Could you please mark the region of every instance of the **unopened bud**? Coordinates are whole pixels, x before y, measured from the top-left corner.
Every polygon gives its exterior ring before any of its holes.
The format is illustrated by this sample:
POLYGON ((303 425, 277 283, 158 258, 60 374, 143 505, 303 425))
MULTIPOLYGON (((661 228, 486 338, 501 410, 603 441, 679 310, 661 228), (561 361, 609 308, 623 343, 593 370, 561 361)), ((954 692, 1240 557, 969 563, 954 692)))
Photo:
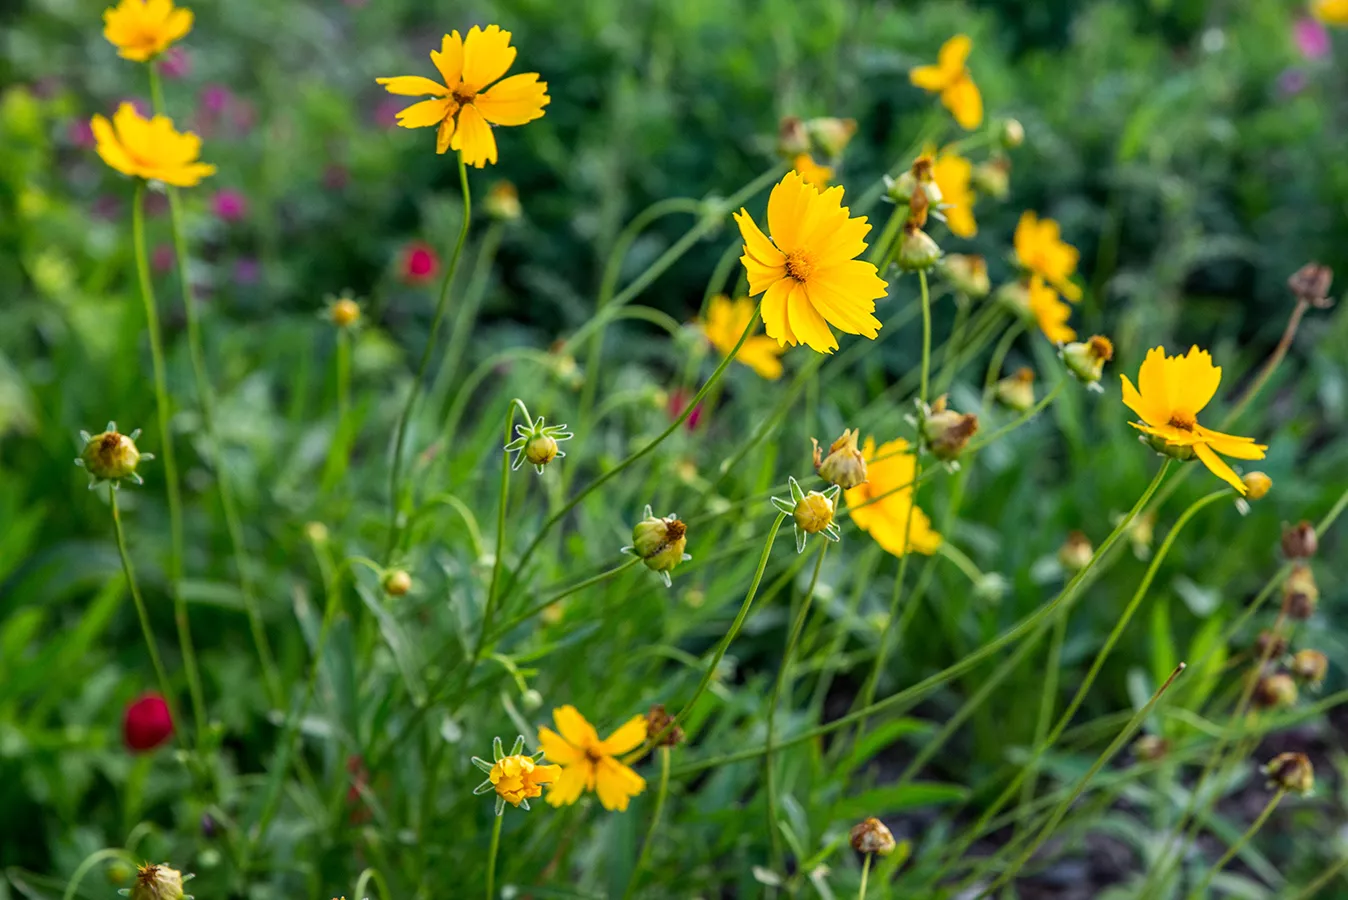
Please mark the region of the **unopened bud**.
POLYGON ((1259 660, 1278 660, 1287 650, 1287 641, 1285 636, 1279 632, 1263 629, 1258 633, 1253 647, 1259 660))
POLYGON ((906 171, 896 178, 885 175, 883 180, 886 188, 886 197, 898 205, 910 205, 913 194, 918 188, 917 182, 911 172, 906 171))
POLYGON ((1170 747, 1169 741, 1157 735, 1151 734, 1144 734, 1137 738, 1133 746, 1133 752, 1137 759, 1148 761, 1154 761, 1162 759, 1167 755, 1170 747))
POLYGON ((667 586, 673 584, 669 573, 680 563, 689 558, 684 552, 687 542, 685 524, 672 514, 666 517, 656 517, 648 504, 644 511, 644 518, 633 528, 633 545, 623 549, 638 556, 649 569, 660 574, 667 586))
POLYGON ((1252 502, 1260 500, 1267 495, 1273 484, 1271 478, 1261 470, 1244 474, 1241 479, 1246 488, 1245 499, 1252 502))
POLYGON ((566 425, 546 426, 544 417, 514 426, 518 437, 504 445, 504 451, 515 454, 511 464, 512 470, 518 469, 526 460, 532 465, 538 474, 543 474, 548 463, 567 455, 558 448, 559 442, 568 440, 574 435, 566 430, 566 425))
POLYGON ((1313 525, 1305 520, 1294 526, 1285 526, 1282 533, 1281 544, 1283 554, 1290 559, 1308 558, 1314 556, 1318 549, 1318 538, 1317 533, 1313 525))
POLYGON ((404 570, 399 569, 388 572, 383 579, 383 587, 386 593, 391 596, 400 597, 405 595, 411 590, 413 583, 410 575, 404 570))
POLYGON ((1314 688, 1318 688, 1325 678, 1328 668, 1328 660, 1323 652, 1312 649, 1303 649, 1294 654, 1289 665, 1290 670, 1294 676, 1310 685, 1314 688))
POLYGON ((993 296, 994 301, 1018 318, 1027 321, 1033 321, 1033 316, 1030 306, 1030 299, 1028 285, 1022 281, 1014 281, 1001 285, 993 296))
POLYGON ((1308 263, 1291 276, 1288 281, 1289 288, 1298 301, 1321 308, 1325 308, 1332 304, 1327 295, 1332 284, 1333 272, 1329 267, 1315 263, 1308 263))
POLYGON ((1302 562, 1294 566, 1283 584, 1283 610, 1288 617, 1300 621, 1308 619, 1314 614, 1319 598, 1319 590, 1311 568, 1302 562))
POLYGON ((949 254, 941 259, 940 270, 946 280, 959 292, 973 299, 978 299, 987 295, 991 288, 985 259, 979 255, 949 254))
POLYGON ((1078 530, 1071 531, 1060 549, 1058 555, 1059 561, 1068 572, 1075 573, 1081 571, 1090 563, 1094 552, 1092 545, 1088 537, 1082 532, 1078 530))
POLYGON ((327 542, 329 538, 329 529, 321 522, 315 521, 311 521, 304 526, 306 538, 314 544, 322 544, 327 542))
POLYGON ((511 221, 519 219, 523 213, 516 187, 511 182, 503 180, 493 184, 488 193, 484 206, 489 216, 500 221, 511 221))
POLYGON ((831 158, 839 157, 856 132, 858 123, 853 119, 845 119, 830 117, 813 118, 804 123, 804 128, 816 147, 825 155, 831 158))
POLYGON ((798 553, 803 552, 809 535, 820 534, 835 542, 840 540, 841 530, 834 520, 837 499, 842 489, 836 485, 823 492, 815 491, 805 492, 794 477, 788 477, 790 499, 771 497, 771 504, 781 513, 792 517, 798 553))
POLYGON ((1113 344, 1106 336, 1096 335, 1083 342, 1070 342, 1061 349, 1061 357, 1068 368, 1079 380, 1088 385, 1096 384, 1101 380, 1104 364, 1112 359, 1114 352, 1113 344))
POLYGON ((524 691, 521 696, 521 704, 528 710, 535 710, 539 708, 543 705, 543 698, 540 692, 535 689, 531 688, 524 691))
POLYGON ((141 435, 139 428, 128 435, 117 432, 115 422, 109 422, 106 431, 92 436, 85 432, 79 432, 85 444, 80 455, 74 462, 87 470, 91 479, 90 488, 101 481, 110 481, 116 485, 121 479, 129 479, 138 484, 143 483, 136 470, 141 461, 153 459, 152 454, 141 454, 134 441, 141 435))
POLYGON ((1017 412, 1026 412, 1035 404, 1034 384, 1035 376, 1033 370, 1027 367, 1023 367, 999 381, 996 386, 996 396, 999 402, 1017 412))
POLYGON ((1257 683, 1253 698, 1260 707, 1272 709, 1292 707, 1297 702, 1298 694, 1296 684, 1290 675, 1280 672, 1263 675, 1257 683))
POLYGON ((830 445, 828 456, 824 457, 817 440, 812 438, 814 466, 817 473, 821 478, 846 490, 867 482, 867 469, 865 460, 857 445, 858 430, 848 429, 830 445))
POLYGON ((1289 752, 1280 754, 1268 762, 1262 770, 1268 778, 1268 786, 1307 795, 1312 792, 1314 785, 1314 772, 1312 763, 1304 753, 1289 752))
POLYGON ((1191 445, 1172 443, 1163 437, 1152 434, 1139 435, 1139 439, 1153 449, 1157 453, 1179 461, 1189 461, 1195 458, 1195 454, 1191 445))
POLYGON ((923 418, 922 433, 931 452, 940 460, 949 461, 958 458, 973 435, 977 432, 979 425, 977 415, 970 413, 959 413, 947 408, 946 399, 942 395, 923 418))
POLYGON ((1000 200, 1005 198, 1009 192, 1010 162, 1005 158, 996 158, 973 167, 971 174, 971 182, 976 191, 1000 200))
POLYGON ((810 136, 802 120, 795 116, 787 116, 780 119, 778 134, 778 151, 781 156, 790 159, 798 155, 808 153, 811 148, 810 136))
POLYGON ((906 271, 928 270, 941 259, 941 248, 923 229, 911 224, 905 226, 900 238, 899 250, 895 260, 900 268, 906 271))
POLYGON ((559 450, 557 442, 552 436, 545 434, 540 434, 533 437, 526 442, 524 449, 524 455, 527 461, 536 466, 544 466, 557 457, 559 450))
POLYGON ((864 854, 872 854, 884 857, 889 855, 896 849, 896 842, 890 829, 878 818, 870 817, 855 825, 849 832, 849 840, 853 849, 864 854))
POLYGON ((181 900, 185 896, 183 886, 184 879, 182 873, 164 864, 148 864, 139 867, 134 885, 129 892, 130 900, 181 900))
POLYGON ((1025 135, 1023 126, 1017 119, 1009 118, 996 122, 994 126, 996 140, 1002 147, 1010 149, 1023 145, 1025 135))
POLYGON ((794 507, 793 518, 796 525, 807 534, 816 534, 823 531, 834 521, 834 504, 827 496, 817 491, 811 491, 794 507))
POLYGON ((682 728, 676 724, 674 718, 668 714, 663 704, 653 704, 647 714, 647 734, 655 741, 657 746, 673 747, 683 742, 685 737, 682 728))
POLYGON ((332 324, 339 328, 345 329, 353 326, 359 321, 361 313, 359 305, 355 300, 349 297, 341 297, 332 302, 329 308, 329 317, 332 324))

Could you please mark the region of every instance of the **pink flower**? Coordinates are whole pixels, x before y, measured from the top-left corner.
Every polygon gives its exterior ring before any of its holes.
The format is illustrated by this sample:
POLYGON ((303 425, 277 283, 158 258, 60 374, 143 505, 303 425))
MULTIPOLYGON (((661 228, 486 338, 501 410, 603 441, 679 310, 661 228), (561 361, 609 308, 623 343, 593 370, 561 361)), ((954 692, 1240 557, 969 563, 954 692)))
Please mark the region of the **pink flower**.
POLYGON ((174 723, 168 706, 163 696, 157 693, 147 693, 125 708, 123 724, 123 735, 126 746, 134 752, 145 752, 156 748, 166 742, 173 735, 174 723))
POLYGON ((67 124, 67 137, 71 144, 82 149, 88 149, 94 147, 96 143, 90 124, 87 119, 74 119, 67 124))
POLYGON ((244 286, 250 286, 255 284, 260 280, 261 272, 261 265, 255 258, 245 257, 236 261, 234 269, 234 278, 237 284, 244 286))
POLYGON ((1305 72, 1296 68, 1289 68, 1280 73, 1277 81, 1279 92, 1285 96, 1291 96, 1300 93, 1307 87, 1309 80, 1305 72))
POLYGON ((192 67, 191 59, 186 50, 180 46, 173 46, 162 57, 159 64, 161 72, 168 78, 173 79, 183 78, 190 74, 192 67))
MULTIPOLYGON (((692 397, 680 387, 669 394, 668 407, 671 418, 678 418, 682 413, 692 397)), ((698 427, 703 411, 703 405, 698 403, 684 423, 687 430, 692 431, 698 427)))
POLYGON ((160 244, 155 246, 152 252, 151 263, 153 268, 156 272, 163 273, 168 271, 172 268, 174 260, 174 252, 172 247, 168 244, 160 244))
POLYGON ((244 195, 238 191, 230 189, 222 189, 215 194, 212 201, 213 210, 217 217, 226 222, 235 222, 247 217, 247 205, 244 195))
POLYGON ((1330 34, 1324 25, 1316 19, 1308 17, 1302 17, 1296 21, 1293 27, 1293 34, 1295 43, 1302 56, 1309 60, 1318 60, 1330 54, 1332 48, 1330 34))
POLYGON ((202 90, 200 96, 200 103, 207 112, 213 115, 218 115, 224 112, 231 102, 232 95, 227 87, 217 84, 208 84, 202 90))
POLYGON ((405 101, 392 97, 385 97, 376 106, 374 112, 374 123, 383 128, 394 128, 397 124, 397 115, 405 105, 405 101))
POLYGON ((400 273, 404 282, 413 285, 423 284, 433 279, 439 268, 439 258, 432 246, 420 241, 415 241, 408 244, 402 252, 400 263, 400 273))

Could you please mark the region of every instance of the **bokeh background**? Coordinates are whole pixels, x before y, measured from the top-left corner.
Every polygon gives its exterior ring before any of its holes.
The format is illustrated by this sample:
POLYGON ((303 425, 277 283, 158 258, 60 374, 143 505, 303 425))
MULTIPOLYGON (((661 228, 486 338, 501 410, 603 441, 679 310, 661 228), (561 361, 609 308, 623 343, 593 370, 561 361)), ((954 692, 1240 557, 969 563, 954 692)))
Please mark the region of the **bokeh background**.
MULTIPOLYGON (((906 77, 957 31, 974 38, 971 66, 991 116, 1019 119, 1027 139, 1013 154, 1009 200, 979 205, 979 236, 944 246, 988 256, 995 283, 1010 276, 1010 235, 1023 208, 1054 216, 1081 253, 1086 294, 1077 328, 1114 335, 1118 371, 1133 371, 1148 346, 1206 346, 1228 367, 1224 395, 1245 382, 1278 340, 1292 306, 1285 279, 1310 259, 1348 273, 1347 32, 1322 25, 1291 0, 1008 0, 884 3, 842 0, 504 0, 497 2, 200 0, 193 32, 164 62, 166 97, 179 122, 202 135, 219 173, 189 196, 195 291, 206 305, 220 405, 283 664, 299 671, 304 653, 288 608, 295 580, 312 579, 300 532, 315 512, 315 470, 325 433, 305 424, 327 394, 332 338, 321 314, 327 297, 349 289, 367 304, 354 362, 367 429, 387 435, 392 414, 378 399, 406 382, 430 323, 429 289, 408 277, 408 256, 424 242, 442 266, 460 217, 456 167, 433 153, 430 133, 393 127, 401 103, 376 87, 375 76, 431 72, 426 52, 445 30, 496 21, 513 31, 522 70, 542 72, 554 100, 541 121, 499 133, 501 163, 473 179, 480 197, 497 178, 517 186, 525 218, 503 232, 491 270, 474 275, 482 307, 464 367, 518 345, 545 349, 589 320, 605 262, 624 224, 655 200, 728 195, 770 165, 781 116, 844 115, 859 125, 837 176, 852 196, 950 129, 944 113, 906 77)), ((0 896, 57 897, 78 861, 119 834, 119 792, 138 771, 119 746, 119 707, 145 684, 140 632, 109 582, 120 577, 104 509, 71 465, 78 428, 151 423, 154 414, 127 233, 129 191, 93 152, 88 116, 148 98, 141 68, 121 62, 100 33, 101 2, 13 0, 0 6, 0 867, 0 896)), ((1309 314, 1259 414, 1276 492, 1240 523, 1196 524, 1160 582, 1166 612, 1135 625, 1091 701, 1102 713, 1144 698, 1168 665, 1231 616, 1276 566, 1279 523, 1320 516, 1348 484, 1348 321, 1335 309, 1309 314)), ((969 628, 974 641, 1036 606, 1066 532, 1081 527, 1100 539, 1152 471, 1118 411, 1075 398, 989 457, 978 475, 977 514, 956 537, 985 570, 1005 574, 1012 598, 969 628)), ((212 699, 240 773, 264 770, 276 727, 261 704, 206 471, 186 467, 194 504, 191 601, 212 699)), ((1344 853, 1341 783, 1348 720, 1329 712, 1275 744, 1313 749, 1324 782, 1319 799, 1273 821, 1242 896, 1274 896, 1264 863, 1303 883, 1344 853)), ((1138 793, 1105 812, 1098 845, 1045 875, 1022 896, 1097 897, 1122 878, 1162 796, 1138 793)), ((941 781, 974 788, 1031 729, 1039 674, 1031 667, 937 764, 941 781)), ((785 428, 780 448, 835 428, 916 362, 917 334, 910 328, 807 401, 814 420, 785 428)), ((697 314, 709 273, 734 235, 727 221, 642 294, 642 302, 685 322, 697 314)), ((607 349, 614 387, 665 387, 680 369, 680 353, 660 331, 630 324, 607 349)), ((1142 569, 1132 559, 1083 606, 1064 647, 1064 685, 1088 662, 1142 569)), ((1315 643, 1331 657, 1330 692, 1343 686, 1348 644, 1333 536, 1326 541, 1315 643)), ((930 639, 902 655, 918 674, 961 655, 938 605, 913 625, 930 639)), ((161 502, 149 491, 130 499, 150 580, 167 539, 161 502)), ((640 272, 684 232, 686 222, 664 218, 639 236, 622 267, 625 278, 640 272)), ((771 671, 783 623, 772 618, 747 635, 740 661, 748 680, 771 671)), ((151 215, 152 261, 162 298, 173 297, 167 212, 151 215)), ((738 859, 738 844, 709 836, 734 825, 710 815, 682 823, 681 838, 738 859)), ((452 453, 488 455, 500 417, 494 411, 450 438, 452 453)), ((1238 833, 1262 803, 1256 776, 1221 809, 1224 833, 1238 833)), ((753 423, 714 419, 672 452, 692 456, 753 423)), ((144 802, 167 830, 184 830, 170 777, 144 802)), ((363 495, 378 504, 382 440, 369 439, 363 495)), ((936 722, 976 685, 969 683, 923 709, 936 722)), ((191 394, 185 350, 170 365, 175 389, 191 394)), ((969 583, 941 575, 935 597, 967 595, 969 583)), ((188 445, 196 424, 189 406, 176 424, 188 445)), ((603 452, 620 457, 628 437, 607 436, 603 452)), ((633 428, 668 421, 654 405, 633 428)), ((908 832, 918 842, 930 821, 916 814, 908 832)), ((165 325, 175 335, 184 325, 175 303, 165 325)), ((953 311, 939 306, 936 331, 946 333, 953 311)), ((1082 761, 1067 753, 1053 763, 1080 772, 1082 761)), ((938 486, 930 502, 937 513, 950 497, 938 486)))

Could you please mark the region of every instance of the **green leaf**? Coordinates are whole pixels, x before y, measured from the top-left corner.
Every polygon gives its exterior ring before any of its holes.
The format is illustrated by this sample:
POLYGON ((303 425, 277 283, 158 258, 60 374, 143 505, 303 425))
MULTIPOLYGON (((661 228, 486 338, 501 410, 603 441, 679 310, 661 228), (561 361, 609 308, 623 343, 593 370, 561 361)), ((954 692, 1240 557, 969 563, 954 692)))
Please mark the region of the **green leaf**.
POLYGON ((969 797, 969 789, 961 785, 933 782, 917 782, 906 784, 881 787, 866 791, 844 799, 835 804, 832 811, 832 820, 840 820, 852 824, 868 816, 880 816, 905 810, 944 805, 961 801, 969 797))
POLYGON ((839 762, 836 771, 839 776, 847 775, 872 758, 878 753, 903 738, 914 735, 928 735, 934 730, 932 724, 923 720, 910 717, 905 717, 884 723, 870 731, 857 743, 849 755, 839 762))

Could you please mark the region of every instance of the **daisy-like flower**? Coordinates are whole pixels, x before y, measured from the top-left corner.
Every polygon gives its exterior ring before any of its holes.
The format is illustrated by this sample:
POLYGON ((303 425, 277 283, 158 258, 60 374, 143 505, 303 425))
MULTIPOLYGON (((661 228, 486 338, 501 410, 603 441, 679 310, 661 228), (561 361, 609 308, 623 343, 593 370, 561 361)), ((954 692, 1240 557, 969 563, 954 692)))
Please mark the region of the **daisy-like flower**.
POLYGON ((557 731, 542 726, 539 730, 539 742, 548 758, 561 766, 561 774, 549 789, 546 800, 553 807, 574 804, 584 791, 594 791, 606 810, 626 811, 631 798, 645 790, 646 780, 616 758, 640 746, 647 738, 647 717, 635 715, 605 739, 600 740, 594 727, 570 704, 553 710, 553 717, 557 731))
POLYGON ((518 51, 510 45, 511 33, 491 24, 484 30, 474 25, 463 38, 457 30, 443 37, 441 49, 429 54, 445 83, 419 76, 378 77, 377 81, 392 95, 431 97, 398 112, 398 124, 405 128, 437 127, 437 154, 453 149, 459 152, 465 164, 478 167, 497 162, 497 148, 491 125, 518 126, 543 116, 543 109, 550 101, 546 82, 540 81, 537 73, 517 74, 501 80, 514 61, 518 51))
POLYGON ((1062 240, 1059 223, 1049 218, 1039 219, 1034 211, 1025 211, 1020 218, 1014 236, 1014 249, 1017 260, 1022 267, 1030 273, 1041 277, 1069 300, 1075 302, 1081 299, 1081 289, 1071 280, 1079 260, 1079 250, 1062 240))
POLYGON ((1267 448, 1251 438, 1229 435, 1206 428, 1198 423, 1197 415, 1215 395, 1221 379, 1221 368, 1214 366, 1208 352, 1192 346, 1186 356, 1167 357, 1163 346, 1149 351, 1139 371, 1137 388, 1122 374, 1122 401, 1141 418, 1142 423, 1130 422, 1134 427, 1148 435, 1152 446, 1159 451, 1180 459, 1196 457, 1212 472, 1244 496, 1247 486, 1218 454, 1245 460, 1263 459, 1267 448))
POLYGON ((1337 25, 1348 25, 1348 0, 1313 0, 1311 7, 1312 14, 1320 20, 1328 24, 1337 25))
POLYGON ((811 155, 807 153, 796 154, 792 161, 793 170, 799 174, 805 182, 821 190, 827 187, 834 174, 834 168, 816 163, 811 155))
POLYGON ((972 41, 967 35, 959 34, 946 41, 939 50, 937 64, 916 67, 909 72, 912 84, 929 92, 940 94, 941 102, 947 108, 960 126, 967 130, 977 128, 983 120, 983 107, 981 95, 968 70, 966 62, 972 48, 972 41))
POLYGON ((518 808, 530 809, 528 800, 542 796, 542 785, 556 782, 561 776, 561 766, 550 764, 539 764, 545 754, 541 750, 531 755, 523 753, 526 742, 524 736, 519 735, 509 754, 505 754, 500 737, 493 740, 493 763, 473 756, 471 762, 489 777, 474 789, 474 795, 480 795, 494 791, 496 795, 496 815, 502 815, 507 802, 518 808))
POLYGON ((1073 341, 1078 333, 1067 324, 1071 314, 1071 306, 1060 299, 1058 292, 1048 285, 1038 274, 1032 276, 1028 288, 1028 306, 1042 332, 1051 342, 1058 344, 1073 341))
MULTIPOLYGON (((701 331, 708 341, 724 356, 732 352, 755 314, 756 304, 746 296, 732 300, 723 295, 716 295, 710 300, 705 321, 700 323, 701 331)), ((786 349, 766 335, 754 334, 747 338, 735 357, 765 379, 774 380, 782 376, 783 368, 780 358, 786 349)))
POLYGON ((973 166, 969 160, 951 151, 936 157, 931 174, 941 194, 940 211, 952 233, 960 238, 969 238, 977 235, 977 226, 973 213, 973 207, 976 197, 971 185, 973 166))
POLYGON ((203 178, 215 174, 216 166, 199 162, 201 140, 195 133, 176 131, 171 120, 163 115, 144 119, 131 103, 122 103, 110 121, 102 115, 95 115, 90 122, 99 156, 113 169, 126 175, 180 187, 195 186, 203 178))
POLYGON ((763 233, 744 208, 734 215, 745 242, 742 260, 747 272, 751 296, 763 294, 761 310, 767 334, 781 345, 804 343, 820 353, 830 353, 839 347, 829 325, 848 333, 875 338, 882 324, 873 314, 876 299, 886 296, 887 286, 871 263, 856 259, 868 247, 863 239, 870 229, 865 217, 851 218, 849 209, 842 206, 843 188, 839 185, 821 192, 809 184, 795 171, 788 172, 773 189, 768 200, 767 221, 771 238, 763 233))
POLYGON ((194 18, 191 10, 175 7, 171 0, 120 0, 119 4, 104 11, 104 37, 117 48, 122 58, 138 62, 146 62, 161 54, 175 41, 185 36, 193 25, 194 18))
POLYGON ((828 540, 840 542, 841 532, 835 520, 836 502, 842 488, 836 485, 823 492, 815 491, 805 492, 793 476, 788 478, 790 500, 772 496, 771 503, 780 512, 792 517, 798 554, 804 552, 807 536, 814 534, 823 534, 828 540))
POLYGON ((874 438, 868 436, 861 451, 867 463, 868 482, 846 491, 845 498, 853 521, 860 529, 869 533, 884 550, 896 556, 903 556, 909 549, 925 555, 932 555, 942 543, 942 536, 932 529, 930 520, 923 510, 913 506, 913 483, 916 473, 916 458, 906 440, 895 439, 877 447, 874 438))

